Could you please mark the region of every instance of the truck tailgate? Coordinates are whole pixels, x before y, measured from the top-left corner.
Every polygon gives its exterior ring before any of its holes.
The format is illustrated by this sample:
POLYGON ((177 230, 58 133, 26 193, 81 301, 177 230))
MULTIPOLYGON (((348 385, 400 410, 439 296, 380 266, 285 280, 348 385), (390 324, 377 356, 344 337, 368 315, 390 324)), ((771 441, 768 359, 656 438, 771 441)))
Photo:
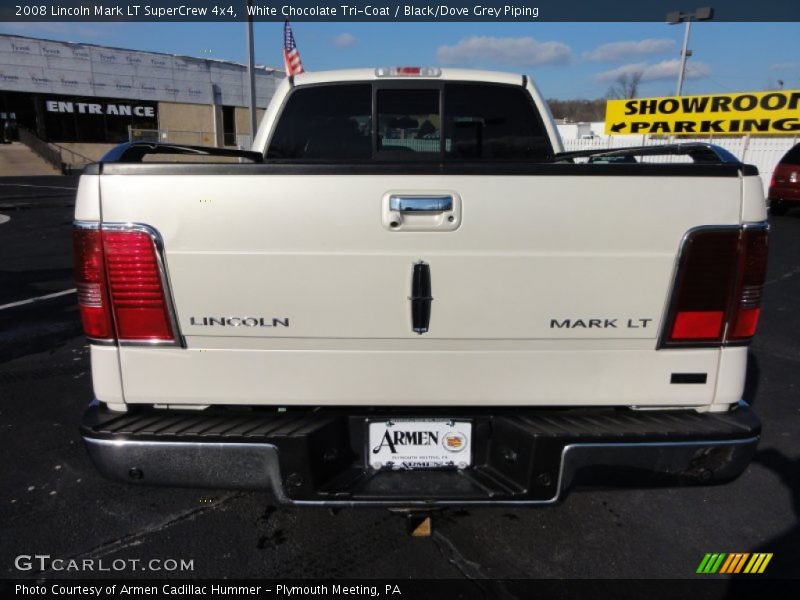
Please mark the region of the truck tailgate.
POLYGON ((571 175, 567 169, 559 175, 296 175, 292 174, 198 175, 104 175, 99 179, 103 222, 138 222, 155 228, 163 238, 167 271, 185 348, 120 347, 125 402, 177 404, 190 403, 341 405, 353 404, 702 405, 713 401, 721 350, 656 350, 680 243, 687 231, 699 225, 740 223, 741 177, 571 175), (456 198, 460 210, 452 230, 422 226, 413 231, 387 226, 384 203, 389 195, 456 198), (416 333, 411 311, 415 265, 426 264, 430 280, 430 319, 427 333, 416 333), (672 373, 706 373, 704 385, 672 385, 672 373))

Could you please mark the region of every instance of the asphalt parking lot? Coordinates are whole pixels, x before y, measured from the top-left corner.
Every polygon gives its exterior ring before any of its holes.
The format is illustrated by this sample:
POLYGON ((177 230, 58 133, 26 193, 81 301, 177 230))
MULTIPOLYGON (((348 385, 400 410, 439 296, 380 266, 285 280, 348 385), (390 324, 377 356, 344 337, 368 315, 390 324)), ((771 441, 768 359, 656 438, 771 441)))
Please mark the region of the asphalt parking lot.
POLYGON ((746 395, 763 420, 763 438, 754 462, 742 477, 731 484, 716 487, 580 491, 553 508, 453 510, 437 516, 431 538, 408 537, 403 518, 384 510, 273 509, 261 494, 131 487, 105 481, 95 472, 81 444, 76 427, 91 394, 87 344, 81 335, 74 294, 67 293, 28 303, 22 301, 72 289, 70 225, 76 180, 62 177, 0 178, 0 519, 0 572, 5 578, 103 576, 14 567, 19 554, 45 554, 61 558, 192 559, 194 571, 175 574, 134 570, 112 573, 116 577, 401 578, 567 578, 576 577, 691 578, 706 552, 771 552, 775 555, 764 576, 795 577, 800 563, 800 315, 800 210, 773 219, 771 258, 760 331, 754 343, 746 395))

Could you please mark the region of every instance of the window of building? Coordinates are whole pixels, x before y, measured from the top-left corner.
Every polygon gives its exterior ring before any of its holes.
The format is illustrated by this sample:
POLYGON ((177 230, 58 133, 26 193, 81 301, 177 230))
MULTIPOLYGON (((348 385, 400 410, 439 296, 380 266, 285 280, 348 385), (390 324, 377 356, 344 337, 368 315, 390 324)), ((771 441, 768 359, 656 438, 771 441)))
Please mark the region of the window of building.
POLYGON ((37 130, 40 136, 47 141, 58 142, 116 143, 129 141, 129 129, 142 130, 158 130, 158 106, 156 102, 90 97, 74 97, 49 94, 32 98, 36 109, 37 130))
POLYGON ((235 107, 231 106, 222 106, 223 145, 228 146, 236 146, 236 134, 235 111, 235 107))

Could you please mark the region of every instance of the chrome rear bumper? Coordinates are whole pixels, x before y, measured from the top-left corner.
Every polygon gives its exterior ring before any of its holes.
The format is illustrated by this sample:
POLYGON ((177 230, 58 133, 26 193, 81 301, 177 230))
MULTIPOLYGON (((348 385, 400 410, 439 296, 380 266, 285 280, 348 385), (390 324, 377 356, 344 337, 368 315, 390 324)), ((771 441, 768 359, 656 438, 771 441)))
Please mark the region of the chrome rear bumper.
POLYGON ((642 414, 631 411, 508 411, 472 415, 478 433, 488 424, 489 433, 475 435, 475 465, 462 471, 371 471, 358 452, 364 416, 354 416, 340 410, 295 415, 227 416, 150 410, 134 414, 110 413, 96 406, 90 408, 82 430, 88 452, 100 472, 109 479, 136 484, 267 491, 277 503, 313 506, 370 506, 417 507, 481 505, 542 505, 557 502, 579 485, 610 486, 629 484, 709 484, 733 480, 747 467, 758 445, 760 426, 754 414, 745 405, 725 415, 653 410, 642 414))

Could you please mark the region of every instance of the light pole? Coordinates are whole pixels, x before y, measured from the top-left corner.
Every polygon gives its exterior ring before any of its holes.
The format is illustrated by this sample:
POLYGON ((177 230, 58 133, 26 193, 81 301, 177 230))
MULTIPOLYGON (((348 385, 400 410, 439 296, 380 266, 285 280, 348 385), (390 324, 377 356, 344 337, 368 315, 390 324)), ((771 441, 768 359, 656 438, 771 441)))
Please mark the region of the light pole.
MULTIPOLYGON (((257 130, 256 95, 255 75, 254 54, 253 25, 253 19, 248 10, 247 23, 247 37, 248 65, 247 69, 248 79, 249 105, 249 117, 250 125, 251 145, 255 138, 257 130)), ((252 0, 246 0, 246 6, 249 8, 252 4, 252 0)))
POLYGON ((688 47, 691 28, 691 24, 693 20, 709 20, 713 18, 714 10, 712 7, 701 7, 692 12, 683 13, 678 11, 668 13, 666 19, 668 24, 678 24, 684 21, 685 25, 684 37, 681 54, 681 62, 678 77, 676 96, 681 96, 683 87, 687 58, 692 54, 688 47))

